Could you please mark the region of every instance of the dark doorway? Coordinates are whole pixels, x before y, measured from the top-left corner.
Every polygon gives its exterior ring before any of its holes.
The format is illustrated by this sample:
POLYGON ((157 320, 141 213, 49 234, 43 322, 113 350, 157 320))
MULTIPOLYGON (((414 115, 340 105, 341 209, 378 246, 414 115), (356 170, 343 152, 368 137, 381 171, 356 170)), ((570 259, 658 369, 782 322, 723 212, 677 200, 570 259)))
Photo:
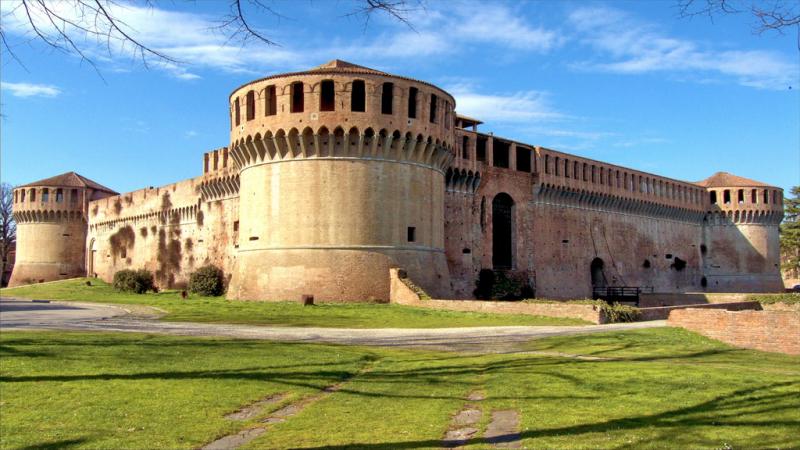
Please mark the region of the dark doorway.
POLYGON ((592 261, 590 266, 592 287, 595 288, 602 287, 606 287, 607 283, 606 278, 604 274, 604 263, 602 259, 598 258, 594 258, 592 261))
POLYGON ((512 268, 513 254, 513 213, 514 201, 507 193, 500 193, 492 200, 493 252, 493 266, 495 270, 506 270, 512 268))

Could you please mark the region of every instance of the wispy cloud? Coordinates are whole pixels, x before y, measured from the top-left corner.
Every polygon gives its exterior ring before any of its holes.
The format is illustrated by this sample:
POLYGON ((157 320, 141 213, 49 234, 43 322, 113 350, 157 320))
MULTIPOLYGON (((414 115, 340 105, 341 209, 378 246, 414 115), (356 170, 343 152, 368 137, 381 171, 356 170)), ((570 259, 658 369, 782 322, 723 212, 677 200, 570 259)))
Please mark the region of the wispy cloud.
POLYGON ((783 89, 797 82, 798 66, 779 53, 760 50, 718 50, 694 41, 670 36, 654 25, 641 20, 623 11, 607 7, 585 7, 574 10, 568 17, 581 42, 592 47, 600 56, 596 59, 578 62, 574 66, 581 69, 603 71, 626 74, 639 74, 657 72, 671 72, 684 75, 689 74, 696 77, 699 82, 708 82, 711 76, 733 80, 741 85, 766 89, 783 89))
POLYGON ((531 90, 509 93, 481 93, 473 86, 469 84, 457 84, 446 88, 456 99, 457 109, 459 113, 489 121, 518 123, 536 121, 550 121, 564 118, 564 115, 557 111, 551 106, 546 92, 531 90))
POLYGON ((188 139, 194 138, 194 137, 198 136, 198 132, 194 130, 189 130, 184 133, 184 137, 188 139))
POLYGON ((61 94, 61 90, 55 86, 51 85, 26 83, 0 82, 0 89, 10 92, 12 96, 21 97, 56 97, 61 94))

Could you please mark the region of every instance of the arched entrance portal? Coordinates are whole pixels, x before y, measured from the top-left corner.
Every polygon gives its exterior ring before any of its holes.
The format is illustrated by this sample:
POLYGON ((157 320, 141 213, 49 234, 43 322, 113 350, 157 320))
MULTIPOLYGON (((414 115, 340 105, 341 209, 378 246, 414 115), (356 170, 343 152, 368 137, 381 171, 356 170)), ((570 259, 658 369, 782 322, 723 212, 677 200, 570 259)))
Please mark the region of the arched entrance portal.
POLYGON ((493 266, 495 270, 504 270, 511 269, 513 265, 513 250, 514 214, 513 216, 514 203, 513 199, 507 193, 500 193, 493 198, 492 205, 492 227, 493 249, 492 258, 493 266))
POLYGON ((602 259, 598 258, 594 258, 591 263, 590 267, 592 288, 606 287, 607 283, 606 278, 604 272, 604 263, 602 259))

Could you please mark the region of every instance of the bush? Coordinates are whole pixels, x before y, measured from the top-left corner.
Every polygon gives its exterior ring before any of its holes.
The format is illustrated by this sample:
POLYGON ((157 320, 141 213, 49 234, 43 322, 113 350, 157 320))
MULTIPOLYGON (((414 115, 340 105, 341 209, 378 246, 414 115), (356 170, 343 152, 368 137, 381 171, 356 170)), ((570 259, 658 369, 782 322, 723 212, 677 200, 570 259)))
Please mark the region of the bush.
POLYGON ((122 270, 115 273, 113 279, 113 286, 116 290, 124 292, 131 292, 139 294, 142 294, 148 291, 155 291, 154 280, 153 273, 145 269, 141 269, 139 270, 122 270))
POLYGON ((205 296, 218 296, 224 294, 224 282, 222 270, 212 265, 208 265, 198 269, 190 275, 189 283, 188 287, 190 292, 205 296))
POLYGON ((641 316, 641 311, 637 308, 632 306, 622 305, 618 303, 614 303, 611 305, 605 302, 600 302, 600 308, 601 312, 608 323, 636 322, 641 316))

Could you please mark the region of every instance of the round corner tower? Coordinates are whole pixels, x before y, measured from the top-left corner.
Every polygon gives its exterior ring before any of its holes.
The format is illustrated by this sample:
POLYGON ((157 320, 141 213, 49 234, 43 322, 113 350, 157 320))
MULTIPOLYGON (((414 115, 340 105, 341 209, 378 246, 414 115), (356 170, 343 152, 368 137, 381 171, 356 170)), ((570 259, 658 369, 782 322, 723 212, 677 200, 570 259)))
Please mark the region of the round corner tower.
POLYGON ((699 183, 707 189, 707 212, 704 221, 704 243, 701 249, 707 291, 715 292, 779 292, 783 290, 780 267, 779 225, 783 218, 783 189, 723 172, 719 172, 699 183))
POLYGON ((322 301, 389 300, 389 267, 404 267, 412 279, 434 296, 446 295, 451 287, 444 249, 444 169, 453 157, 455 101, 450 94, 430 84, 335 60, 306 72, 283 74, 257 80, 237 88, 230 97, 232 156, 240 170, 240 242, 235 269, 228 294, 231 298, 285 300, 309 294, 322 301))
POLYGON ((34 283, 85 276, 85 251, 87 231, 87 209, 89 201, 117 194, 115 192, 73 172, 69 172, 58 176, 16 187, 13 191, 13 217, 17 224, 16 251, 16 259, 9 285, 10 287, 34 283))

